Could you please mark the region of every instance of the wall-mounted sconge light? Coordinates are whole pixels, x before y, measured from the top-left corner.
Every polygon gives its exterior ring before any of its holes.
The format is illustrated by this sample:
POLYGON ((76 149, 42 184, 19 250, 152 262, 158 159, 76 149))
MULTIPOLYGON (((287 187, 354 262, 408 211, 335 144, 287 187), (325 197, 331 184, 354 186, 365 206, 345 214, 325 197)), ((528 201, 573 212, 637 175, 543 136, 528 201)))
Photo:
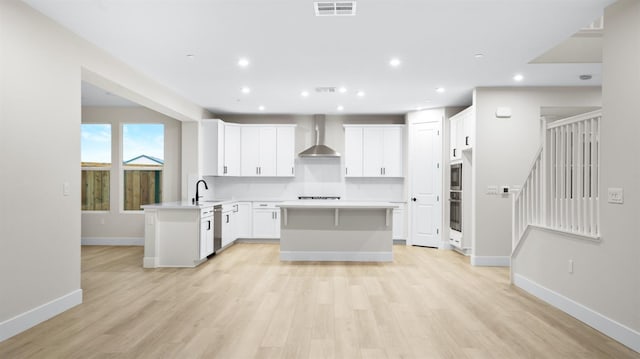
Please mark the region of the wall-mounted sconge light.
POLYGON ((495 114, 497 118, 511 118, 512 115, 510 107, 498 107, 495 114))

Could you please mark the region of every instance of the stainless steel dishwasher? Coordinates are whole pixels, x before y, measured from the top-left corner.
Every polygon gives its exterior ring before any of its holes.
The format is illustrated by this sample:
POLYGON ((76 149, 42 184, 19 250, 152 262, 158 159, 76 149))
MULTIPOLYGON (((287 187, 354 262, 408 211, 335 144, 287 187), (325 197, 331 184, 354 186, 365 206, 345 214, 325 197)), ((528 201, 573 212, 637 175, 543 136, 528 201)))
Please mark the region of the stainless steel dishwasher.
POLYGON ((222 211, 223 213, 222 205, 215 205, 214 208, 214 253, 217 253, 221 249, 222 245, 222 211))

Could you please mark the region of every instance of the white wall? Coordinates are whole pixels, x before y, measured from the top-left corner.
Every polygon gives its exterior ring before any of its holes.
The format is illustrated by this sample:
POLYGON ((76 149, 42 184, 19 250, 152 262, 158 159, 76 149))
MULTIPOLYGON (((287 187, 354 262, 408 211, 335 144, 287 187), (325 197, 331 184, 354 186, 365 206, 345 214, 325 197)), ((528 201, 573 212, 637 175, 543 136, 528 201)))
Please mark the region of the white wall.
POLYGON ((474 249, 472 256, 472 264, 507 264, 511 252, 511 198, 486 194, 488 186, 515 185, 521 186, 526 178, 535 155, 540 146, 540 107, 584 107, 601 105, 601 91, 599 87, 583 87, 563 88, 559 87, 541 88, 514 88, 477 88, 474 92, 474 102, 476 113, 476 138, 473 150, 473 175, 475 179, 473 206, 473 214, 475 218, 474 249), (512 117, 508 119, 496 119, 495 112, 497 107, 511 107, 512 117))
MULTIPOLYGON (((86 211, 82 213, 81 234, 84 243, 87 239, 140 239, 141 243, 144 237, 144 214, 134 212, 122 213, 121 208, 122 207, 120 178, 119 174, 121 170, 120 161, 121 154, 120 141, 122 125, 126 123, 159 123, 164 124, 164 152, 165 156, 162 179, 163 184, 162 193, 162 202, 179 201, 181 197, 181 122, 154 111, 141 107, 82 107, 82 123, 94 123, 111 124, 112 144, 112 167, 117 175, 112 172, 110 183, 110 198, 111 208, 108 213, 86 211)), ((109 243, 109 240, 100 240, 99 243, 109 243)))
MULTIPOLYGON (((227 122, 246 123, 296 124, 295 153, 296 178, 256 178, 206 177, 209 184, 213 183, 213 191, 209 191, 204 195, 208 198, 233 198, 241 200, 277 200, 294 199, 301 195, 337 195, 349 200, 374 200, 405 201, 404 186, 405 180, 396 178, 364 179, 349 178, 345 179, 343 175, 343 157, 328 159, 298 158, 297 154, 314 144, 315 136, 313 129, 313 115, 222 115, 218 117, 227 122)), ((404 115, 327 115, 325 144, 344 155, 344 135, 343 124, 404 124, 404 115)))
POLYGON ((532 231, 525 239, 514 262, 514 273, 582 305, 595 312, 636 331, 635 338, 635 349, 640 351, 640 230, 637 223, 640 218, 640 162, 637 157, 637 139, 640 132, 638 117, 640 110, 640 1, 622 0, 608 8, 605 13, 604 59, 603 66, 603 117, 601 123, 600 187, 601 241, 595 242, 568 237, 539 230, 532 231), (622 187, 624 191, 624 205, 606 203, 608 187, 622 187), (574 273, 568 273, 567 266, 569 258, 574 261, 574 273))
POLYGON ((93 78, 106 78, 151 104, 160 112, 173 114, 174 118, 198 120, 205 111, 130 68, 17 0, 2 0, 0 6, 0 131, 0 340, 16 333, 80 302, 80 247, 81 225, 80 200, 80 159, 81 81, 83 73, 96 74, 93 78), (63 183, 69 183, 69 196, 63 195, 63 183))

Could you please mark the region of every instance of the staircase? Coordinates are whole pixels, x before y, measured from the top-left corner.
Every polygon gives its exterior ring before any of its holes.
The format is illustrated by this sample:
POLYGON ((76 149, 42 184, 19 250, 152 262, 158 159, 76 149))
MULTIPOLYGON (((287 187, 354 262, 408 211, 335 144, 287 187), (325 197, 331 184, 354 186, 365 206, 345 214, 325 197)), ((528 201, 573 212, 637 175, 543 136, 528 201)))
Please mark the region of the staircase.
POLYGON ((512 259, 516 254, 527 231, 532 226, 593 239, 599 239, 599 197, 598 193, 599 179, 599 131, 602 114, 600 110, 550 122, 543 118, 543 145, 536 155, 528 175, 520 191, 513 196, 512 215, 512 259))

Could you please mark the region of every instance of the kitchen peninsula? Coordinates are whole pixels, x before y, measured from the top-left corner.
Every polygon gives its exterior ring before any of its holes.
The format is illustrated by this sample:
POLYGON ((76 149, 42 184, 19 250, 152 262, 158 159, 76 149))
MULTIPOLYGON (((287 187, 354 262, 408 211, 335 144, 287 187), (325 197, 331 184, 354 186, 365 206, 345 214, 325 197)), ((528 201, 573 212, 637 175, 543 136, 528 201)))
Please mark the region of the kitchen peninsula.
POLYGON ((344 201, 337 200, 325 201, 300 200, 284 202, 278 205, 282 211, 281 220, 280 259, 284 261, 352 261, 385 262, 393 261, 392 218, 392 210, 399 206, 390 202, 344 201))

